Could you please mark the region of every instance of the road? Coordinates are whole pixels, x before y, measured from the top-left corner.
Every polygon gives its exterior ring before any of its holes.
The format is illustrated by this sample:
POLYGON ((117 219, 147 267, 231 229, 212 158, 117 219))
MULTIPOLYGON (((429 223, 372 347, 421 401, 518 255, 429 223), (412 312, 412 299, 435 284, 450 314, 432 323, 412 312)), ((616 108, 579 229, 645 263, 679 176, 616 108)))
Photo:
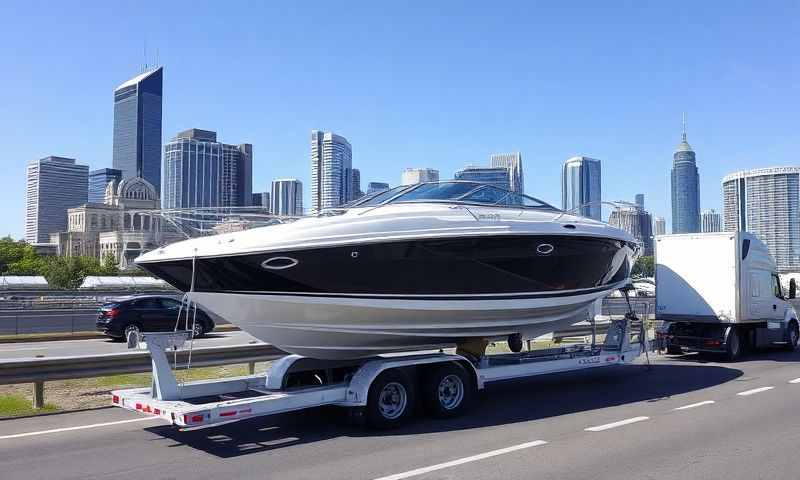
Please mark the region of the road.
MULTIPOLYGON (((29 358, 34 357, 57 357, 95 355, 127 352, 127 345, 123 342, 116 342, 106 338, 98 338, 96 339, 66 340, 43 342, 32 342, 0 344, 0 363, 4 360, 29 358)), ((258 341, 253 337, 243 331, 226 331, 224 332, 213 332, 195 340, 195 345, 205 347, 239 345, 258 341)))
POLYGON ((383 480, 456 478, 461 479, 696 479, 719 478, 737 480, 797 478, 794 462, 800 439, 800 422, 796 406, 800 399, 800 353, 769 352, 753 355, 746 361, 732 364, 704 362, 692 355, 674 358, 659 357, 650 371, 639 365, 596 371, 554 375, 496 385, 482 396, 478 406, 464 418, 445 420, 421 419, 398 431, 377 432, 347 425, 340 410, 329 408, 256 419, 197 431, 179 432, 159 420, 140 417, 118 409, 109 409, 0 421, 0 459, 4 479, 105 478, 182 478, 379 479, 383 480))

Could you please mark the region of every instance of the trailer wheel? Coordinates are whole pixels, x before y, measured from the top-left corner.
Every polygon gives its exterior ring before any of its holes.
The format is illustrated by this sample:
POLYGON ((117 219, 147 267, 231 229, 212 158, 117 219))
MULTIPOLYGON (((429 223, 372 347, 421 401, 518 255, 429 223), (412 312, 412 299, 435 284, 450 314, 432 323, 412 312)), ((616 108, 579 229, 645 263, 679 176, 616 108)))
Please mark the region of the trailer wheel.
POLYGON ((456 362, 437 364, 423 379, 423 386, 422 399, 428 413, 437 418, 448 418, 461 415, 471 404, 475 394, 472 381, 465 369, 456 362))
POLYGON ((739 329, 735 327, 731 327, 726 343, 726 359, 729 361, 734 361, 738 360, 741 355, 742 349, 742 343, 740 337, 739 329))
POLYGON ((415 399, 413 383, 405 373, 395 369, 383 371, 372 383, 369 390, 366 409, 366 421, 369 426, 378 429, 386 429, 399 427, 412 415, 415 399))
POLYGON ((785 347, 786 351, 795 351, 797 347, 798 343, 800 339, 800 330, 796 321, 792 320, 789 325, 787 333, 787 343, 785 347))

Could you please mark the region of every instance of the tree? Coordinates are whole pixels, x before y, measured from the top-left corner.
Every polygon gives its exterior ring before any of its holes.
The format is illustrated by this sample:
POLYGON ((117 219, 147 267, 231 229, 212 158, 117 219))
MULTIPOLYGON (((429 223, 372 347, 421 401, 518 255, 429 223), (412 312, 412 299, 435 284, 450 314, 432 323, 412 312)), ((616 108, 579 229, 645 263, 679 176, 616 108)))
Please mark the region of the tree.
POLYGON ((37 254, 32 246, 23 241, 15 241, 10 237, 0 238, 0 273, 4 274, 21 275, 41 275, 45 263, 43 258, 37 254))
POLYGON ((632 269, 631 276, 635 278, 644 277, 654 277, 654 256, 640 256, 637 260, 632 269))
POLYGON ((119 268, 117 264, 115 256, 111 252, 107 252, 103 257, 102 262, 101 269, 103 275, 111 276, 115 276, 119 274, 119 268))

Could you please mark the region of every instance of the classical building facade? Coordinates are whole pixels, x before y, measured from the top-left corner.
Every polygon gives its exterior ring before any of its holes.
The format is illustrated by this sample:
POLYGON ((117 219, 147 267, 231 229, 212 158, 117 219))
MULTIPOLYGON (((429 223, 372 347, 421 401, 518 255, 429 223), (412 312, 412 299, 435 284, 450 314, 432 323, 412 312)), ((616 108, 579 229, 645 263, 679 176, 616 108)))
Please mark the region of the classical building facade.
POLYGON ((67 211, 68 231, 51 234, 51 243, 56 244, 58 254, 64 256, 93 256, 101 259, 110 253, 121 268, 127 267, 138 256, 163 244, 180 239, 180 235, 171 228, 166 228, 157 214, 160 202, 157 191, 153 185, 143 178, 134 177, 116 181, 110 181, 106 188, 104 203, 87 203, 67 211))

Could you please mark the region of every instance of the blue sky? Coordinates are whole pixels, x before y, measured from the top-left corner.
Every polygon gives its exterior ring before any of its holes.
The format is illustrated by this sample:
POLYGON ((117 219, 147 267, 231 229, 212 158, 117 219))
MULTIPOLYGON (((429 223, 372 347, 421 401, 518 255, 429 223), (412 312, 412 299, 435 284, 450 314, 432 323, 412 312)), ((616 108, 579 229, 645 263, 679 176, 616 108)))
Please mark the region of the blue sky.
POLYGON ((0 83, 0 130, 3 134, 3 165, 0 233, 23 236, 26 161, 53 154, 74 157, 93 168, 111 166, 114 87, 140 71, 145 41, 153 57, 156 47, 165 70, 164 139, 190 127, 217 130, 221 142, 254 144, 254 191, 262 191, 273 178, 294 176, 303 180, 308 201, 310 129, 329 129, 350 139, 354 165, 362 171, 362 186, 371 180, 398 184, 403 166, 437 167, 445 179, 463 165, 487 163, 490 152, 522 151, 527 192, 557 205, 560 201, 560 166, 566 158, 580 153, 603 160, 603 198, 632 200, 635 193, 645 193, 648 210, 669 220, 669 173, 673 151, 680 139, 681 112, 688 114, 688 138, 697 153, 701 182, 701 208, 721 208, 720 177, 737 169, 797 164, 800 147, 800 2, 445 2, 224 2, 41 2, 3 2, 0 6, 0 54, 5 61, 0 83))

